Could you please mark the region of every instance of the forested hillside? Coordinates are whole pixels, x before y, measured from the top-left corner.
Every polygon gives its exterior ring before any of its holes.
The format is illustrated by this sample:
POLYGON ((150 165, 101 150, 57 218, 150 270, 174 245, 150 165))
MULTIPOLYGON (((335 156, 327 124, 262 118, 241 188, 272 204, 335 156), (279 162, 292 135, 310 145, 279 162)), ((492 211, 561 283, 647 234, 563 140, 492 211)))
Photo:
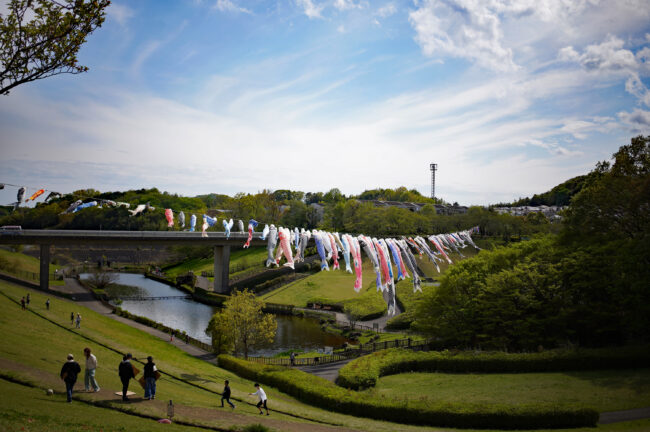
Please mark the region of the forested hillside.
POLYGON ((535 350, 540 345, 547 348, 570 344, 593 346, 628 344, 648 341, 650 324, 650 184, 650 137, 636 137, 629 145, 621 147, 614 157, 614 163, 602 162, 587 176, 582 190, 575 195, 567 212, 560 236, 546 235, 534 240, 483 252, 476 257, 456 264, 442 277, 440 289, 426 293, 418 306, 415 326, 449 346, 475 347, 514 350, 535 350))

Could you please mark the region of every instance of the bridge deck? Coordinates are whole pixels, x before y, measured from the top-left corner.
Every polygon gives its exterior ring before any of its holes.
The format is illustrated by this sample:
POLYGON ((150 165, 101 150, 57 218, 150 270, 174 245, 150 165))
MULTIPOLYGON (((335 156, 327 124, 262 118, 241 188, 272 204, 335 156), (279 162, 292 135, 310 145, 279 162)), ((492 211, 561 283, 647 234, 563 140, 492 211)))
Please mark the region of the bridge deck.
MULTIPOLYGON (((0 231, 0 244, 48 244, 52 245, 75 244, 126 244, 199 245, 222 246, 241 247, 248 237, 248 233, 232 232, 228 240, 224 232, 207 232, 207 237, 203 237, 202 232, 174 231, 115 231, 93 230, 34 230, 26 229, 13 231, 0 231)), ((261 232, 253 233, 252 247, 266 245, 266 240, 261 240, 261 232)))

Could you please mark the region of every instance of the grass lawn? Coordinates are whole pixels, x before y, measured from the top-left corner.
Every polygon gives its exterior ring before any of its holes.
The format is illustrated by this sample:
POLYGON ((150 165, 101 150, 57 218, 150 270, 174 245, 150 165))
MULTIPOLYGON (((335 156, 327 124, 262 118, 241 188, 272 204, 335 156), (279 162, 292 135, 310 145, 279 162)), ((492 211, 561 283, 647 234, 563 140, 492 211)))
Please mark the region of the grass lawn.
MULTIPOLYGON (((0 248, 0 271, 26 279, 25 276, 20 274, 20 271, 23 271, 36 274, 35 282, 38 283, 38 276, 40 272, 40 260, 36 258, 19 252, 15 252, 0 248)), ((61 266, 50 264, 49 269, 49 273, 54 274, 55 270, 61 266)), ((63 280, 51 280, 50 285, 63 285, 63 280)))
MULTIPOLYGON (((0 329, 4 337, 0 346, 0 370, 3 375, 9 375, 30 381, 43 388, 51 387, 60 393, 64 390, 58 374, 67 353, 71 352, 80 360, 84 346, 90 346, 98 359, 97 379, 102 389, 98 394, 75 393, 75 397, 104 405, 108 408, 124 410, 160 417, 165 417, 165 402, 172 398, 176 406, 176 417, 186 421, 227 429, 233 426, 233 419, 227 419, 224 411, 215 407, 219 402, 218 394, 190 385, 195 384, 217 392, 221 391, 224 379, 230 379, 239 419, 237 425, 252 424, 261 419, 253 405, 254 399, 246 394, 253 390, 252 383, 214 365, 188 355, 168 343, 64 299, 52 299, 51 309, 46 311, 44 305, 45 296, 31 291, 34 300, 31 309, 60 325, 56 325, 28 311, 21 311, 19 306, 6 297, 16 300, 28 292, 23 288, 0 281, 0 329), (140 359, 152 354, 160 370, 182 378, 186 383, 165 375, 158 384, 157 401, 137 402, 125 405, 112 393, 121 387, 116 369, 122 356, 108 347, 131 353, 140 359), (83 317, 82 328, 78 330, 70 327, 69 316, 71 311, 80 312, 83 317)), ((75 416, 60 394, 44 400, 45 396, 42 390, 21 389, 0 380, 0 430, 56 431, 96 430, 98 418, 104 430, 157 430, 158 426, 147 420, 139 420, 121 413, 90 407, 77 400, 72 405, 79 414, 75 416), (115 413, 117 420, 113 419, 110 413, 115 413)), ((271 418, 293 426, 292 430, 311 430, 313 421, 373 432, 394 431, 440 431, 436 428, 408 426, 339 414, 308 405, 269 386, 265 386, 272 412, 271 418)), ((599 430, 624 431, 637 431, 648 430, 650 420, 600 427, 599 430)), ((135 382, 130 387, 137 393, 136 400, 142 395, 142 390, 135 382)), ((78 381, 76 389, 80 389, 83 385, 78 381)), ((279 426, 278 430, 290 430, 279 426)))
MULTIPOLYGON (((264 262, 267 256, 266 248, 262 247, 253 247, 246 249, 238 249, 230 252, 230 268, 231 276, 246 269, 256 267, 260 269, 264 269, 264 262)), ((200 275, 202 271, 207 271, 212 272, 214 269, 214 259, 211 257, 190 259, 164 269, 165 273, 170 276, 175 276, 186 273, 191 270, 196 274, 200 275)))
POLYGON ((155 421, 121 413, 108 409, 76 402, 68 405, 64 394, 56 394, 52 396, 46 396, 42 390, 13 383, 0 379, 0 431, 32 431, 55 432, 86 431, 157 431, 161 430, 172 431, 197 431, 201 429, 173 424, 161 424, 155 421))
MULTIPOLYGON (((264 295, 261 298, 266 301, 279 304, 290 304, 298 306, 305 307, 310 299, 319 298, 331 300, 333 302, 339 302, 360 297, 366 289, 371 289, 376 291, 375 276, 374 272, 370 263, 366 260, 363 264, 363 289, 358 293, 354 291, 354 284, 357 276, 344 271, 345 265, 342 265, 343 270, 320 271, 303 279, 286 285, 264 295)), ((377 296, 382 296, 378 292, 377 296)))
POLYGON ((602 412, 646 407, 650 406, 650 368, 636 370, 610 370, 557 373, 481 374, 409 373, 382 377, 378 380, 377 387, 364 391, 381 396, 402 398, 414 401, 433 401, 464 402, 484 404, 496 401, 511 405, 546 404, 560 403, 593 407, 602 412))

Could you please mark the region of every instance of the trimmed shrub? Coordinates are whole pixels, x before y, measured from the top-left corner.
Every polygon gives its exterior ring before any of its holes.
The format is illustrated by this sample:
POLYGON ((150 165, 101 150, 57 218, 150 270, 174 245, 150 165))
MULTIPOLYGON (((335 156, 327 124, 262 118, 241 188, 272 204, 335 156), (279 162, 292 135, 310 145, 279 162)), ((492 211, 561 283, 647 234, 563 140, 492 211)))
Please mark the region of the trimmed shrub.
POLYGON ((469 428, 520 429, 563 428, 574 427, 595 426, 600 416, 594 409, 565 407, 556 405, 515 407, 496 404, 492 405, 478 404, 452 404, 441 402, 395 400, 360 394, 352 390, 341 388, 322 378, 291 368, 253 363, 227 355, 219 355, 219 366, 250 380, 262 382, 295 397, 300 400, 328 410, 386 421, 444 427, 469 428))
POLYGON ((340 369, 337 383, 341 386, 354 389, 362 389, 375 386, 378 377, 408 372, 486 373, 509 373, 548 372, 605 369, 620 369, 646 367, 650 362, 650 350, 648 346, 608 349, 551 350, 539 353, 521 353, 515 354, 500 352, 451 352, 447 351, 415 352, 397 348, 379 351, 354 360, 340 369))

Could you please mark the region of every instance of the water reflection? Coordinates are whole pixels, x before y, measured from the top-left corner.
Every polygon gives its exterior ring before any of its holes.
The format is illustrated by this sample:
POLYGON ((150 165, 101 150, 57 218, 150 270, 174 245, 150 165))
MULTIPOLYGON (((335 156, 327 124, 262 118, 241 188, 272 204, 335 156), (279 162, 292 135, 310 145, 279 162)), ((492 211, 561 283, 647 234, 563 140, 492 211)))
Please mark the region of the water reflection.
MULTIPOLYGON (((185 331, 192 337, 210 344, 210 337, 206 335, 204 331, 217 308, 185 299, 168 299, 166 300, 132 301, 124 301, 119 307, 133 314, 146 317, 170 327, 185 331)), ((343 337, 323 332, 316 320, 296 317, 278 315, 277 320, 278 326, 274 342, 264 347, 251 352, 251 355, 270 355, 291 349, 315 350, 328 346, 340 346, 347 340, 343 337)), ((147 278, 140 274, 118 273, 116 283, 140 287, 147 296, 176 296, 186 294, 175 288, 147 278)), ((82 274, 81 278, 87 278, 89 274, 82 274)))

